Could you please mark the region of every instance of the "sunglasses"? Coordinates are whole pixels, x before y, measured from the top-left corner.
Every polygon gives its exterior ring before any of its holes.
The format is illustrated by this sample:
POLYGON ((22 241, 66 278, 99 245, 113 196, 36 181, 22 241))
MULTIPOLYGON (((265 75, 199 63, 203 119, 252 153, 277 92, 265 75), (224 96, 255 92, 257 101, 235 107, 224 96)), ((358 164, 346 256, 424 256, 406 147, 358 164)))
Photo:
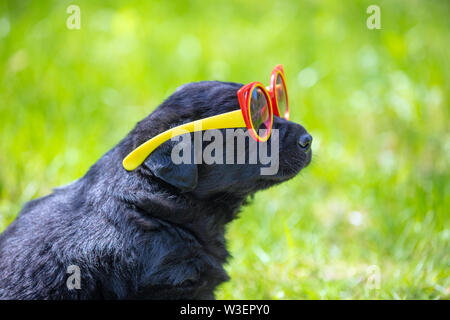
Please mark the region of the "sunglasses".
POLYGON ((270 86, 266 88, 262 83, 258 82, 249 83, 238 90, 237 94, 241 110, 237 110, 198 120, 177 126, 161 133, 140 145, 125 157, 123 161, 123 165, 126 170, 131 171, 139 167, 152 152, 161 144, 176 136, 191 132, 216 129, 239 128, 247 128, 252 138, 262 142, 267 141, 270 137, 274 115, 289 120, 288 96, 286 86, 284 71, 282 65, 277 65, 272 71, 270 79, 270 86))

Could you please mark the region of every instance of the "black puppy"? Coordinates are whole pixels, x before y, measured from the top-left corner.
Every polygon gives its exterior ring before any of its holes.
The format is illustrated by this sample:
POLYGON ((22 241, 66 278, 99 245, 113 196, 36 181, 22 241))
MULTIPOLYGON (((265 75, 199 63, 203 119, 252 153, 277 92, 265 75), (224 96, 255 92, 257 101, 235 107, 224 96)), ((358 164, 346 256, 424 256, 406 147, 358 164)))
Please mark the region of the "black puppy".
POLYGON ((235 218, 240 208, 252 194, 293 177, 311 161, 310 147, 311 138, 302 126, 274 116, 273 128, 279 130, 280 146, 279 171, 274 175, 260 175, 261 164, 173 164, 170 157, 173 144, 170 140, 160 146, 135 171, 126 171, 122 166, 122 161, 130 151, 157 134, 179 124, 238 109, 239 105, 236 93, 242 84, 217 82, 200 82, 182 86, 151 114, 139 123, 118 145, 108 152, 91 167, 85 176, 69 185, 56 189, 49 195, 26 204, 18 217, 0 236, 0 299, 213 299, 215 287, 229 278, 222 267, 228 256, 224 237, 225 225, 235 218), (70 268, 78 268, 80 279, 79 286, 67 280, 75 269, 70 268))

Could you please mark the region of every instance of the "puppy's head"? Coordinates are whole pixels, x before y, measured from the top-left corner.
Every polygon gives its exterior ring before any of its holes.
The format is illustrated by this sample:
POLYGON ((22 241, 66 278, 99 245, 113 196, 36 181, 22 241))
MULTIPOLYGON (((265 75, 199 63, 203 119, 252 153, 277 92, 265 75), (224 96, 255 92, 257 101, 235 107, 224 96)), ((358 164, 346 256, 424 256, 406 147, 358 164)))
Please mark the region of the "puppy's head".
MULTIPOLYGON (((195 197, 204 199, 226 193, 244 197, 257 191, 292 178, 311 161, 311 137, 302 125, 274 116, 272 134, 267 142, 255 142, 244 128, 214 130, 214 133, 206 131, 188 134, 176 141, 170 140, 162 144, 150 154, 141 166, 136 169, 137 173, 151 176, 169 188, 174 188, 179 192, 189 193, 195 197), (181 149, 181 154, 184 161, 177 164, 173 162, 174 148, 181 149), (212 155, 214 161, 205 158, 212 155), (179 148, 183 140, 184 144, 179 148)), ((130 134, 132 141, 131 148, 135 148, 149 139, 164 131, 181 124, 223 113, 240 109, 237 93, 242 84, 211 81, 182 85, 150 115, 139 123, 130 134)))

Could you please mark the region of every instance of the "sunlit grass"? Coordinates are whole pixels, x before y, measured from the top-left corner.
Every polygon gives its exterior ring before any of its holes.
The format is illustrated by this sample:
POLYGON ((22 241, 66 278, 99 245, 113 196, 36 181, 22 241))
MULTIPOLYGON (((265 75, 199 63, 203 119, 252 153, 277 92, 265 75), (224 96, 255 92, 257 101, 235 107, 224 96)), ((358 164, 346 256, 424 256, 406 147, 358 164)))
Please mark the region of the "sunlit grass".
POLYGON ((313 163, 292 181, 256 195, 253 201, 229 227, 227 237, 232 257, 226 267, 232 280, 219 288, 217 298, 272 299, 450 298, 450 270, 449 181, 450 145, 448 96, 450 79, 449 4, 444 1, 380 1, 382 30, 366 29, 366 9, 373 1, 338 2, 334 1, 198 1, 163 1, 119 1, 115 4, 98 1, 77 1, 82 13, 81 30, 68 30, 66 8, 73 1, 7 1, 0 4, 0 231, 11 222, 25 202, 49 193, 53 187, 67 183, 79 177, 104 153, 118 142, 129 130, 181 84, 201 80, 214 80, 268 83, 271 67, 281 62, 285 66, 293 118, 304 125, 313 135, 313 163), (379 269, 379 289, 370 286, 372 265, 379 269))

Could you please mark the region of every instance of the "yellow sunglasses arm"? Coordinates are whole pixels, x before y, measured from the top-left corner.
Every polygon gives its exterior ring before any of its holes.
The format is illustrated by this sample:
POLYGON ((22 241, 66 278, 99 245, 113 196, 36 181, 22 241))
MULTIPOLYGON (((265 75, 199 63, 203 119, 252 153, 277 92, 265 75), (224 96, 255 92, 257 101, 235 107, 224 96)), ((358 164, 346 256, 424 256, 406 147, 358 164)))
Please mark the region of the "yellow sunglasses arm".
POLYGON ((187 123, 178 126, 163 132, 142 144, 126 156, 123 161, 123 166, 126 170, 131 171, 135 169, 144 162, 147 157, 161 144, 172 138, 186 133, 191 132, 215 129, 235 128, 240 127, 246 127, 246 126, 241 109, 187 123))

